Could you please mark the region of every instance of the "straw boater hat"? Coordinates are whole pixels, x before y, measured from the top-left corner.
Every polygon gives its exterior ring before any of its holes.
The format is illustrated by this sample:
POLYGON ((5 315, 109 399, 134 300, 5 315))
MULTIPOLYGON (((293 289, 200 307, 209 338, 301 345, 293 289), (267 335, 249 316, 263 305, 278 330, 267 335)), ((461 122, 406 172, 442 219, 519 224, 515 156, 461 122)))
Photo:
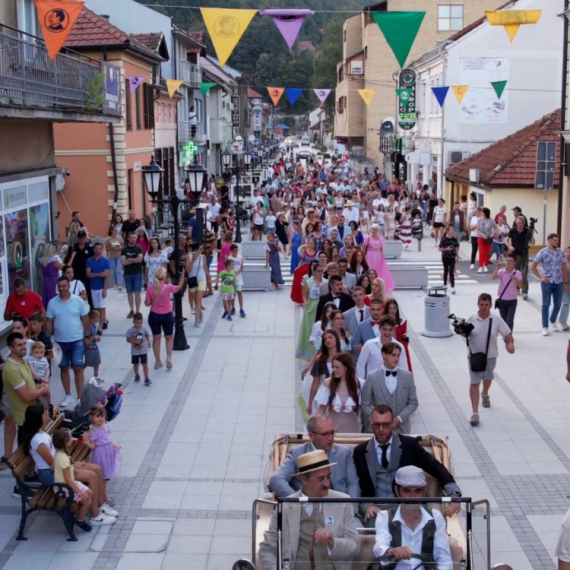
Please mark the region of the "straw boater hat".
POLYGON ((293 476, 298 476, 324 468, 336 465, 336 463, 330 463, 326 454, 323 450, 316 450, 299 456, 297 460, 299 472, 293 476))
POLYGON ((352 207, 350 206, 354 207, 355 205, 353 201, 350 200, 346 202, 346 207, 352 207))

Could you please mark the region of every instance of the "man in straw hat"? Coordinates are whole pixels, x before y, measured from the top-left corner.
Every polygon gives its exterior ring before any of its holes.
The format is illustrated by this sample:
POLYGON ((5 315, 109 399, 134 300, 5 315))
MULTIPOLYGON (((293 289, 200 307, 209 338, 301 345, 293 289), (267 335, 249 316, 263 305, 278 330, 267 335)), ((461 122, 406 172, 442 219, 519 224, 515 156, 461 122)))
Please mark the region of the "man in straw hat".
MULTIPOLYGON (((453 566, 444 516, 436 509, 430 509, 419 503, 406 503, 379 513, 376 520, 376 539, 374 549, 374 555, 379 558, 385 554, 391 554, 397 562, 390 567, 394 570, 406 570, 410 568, 424 570, 424 565, 418 566, 419 560, 414 557, 413 562, 405 562, 411 559, 413 554, 420 554, 429 569, 434 565, 440 570, 452 570, 453 566)), ((426 496, 427 481, 423 470, 412 465, 399 468, 396 473, 394 489, 397 497, 419 500, 426 496)))
MULTIPOLYGON (((352 570, 352 560, 359 552, 359 538, 354 522, 354 512, 351 503, 323 503, 302 502, 298 503, 284 503, 283 508, 283 519, 282 560, 297 570, 352 570)), ((327 498, 350 498, 347 494, 330 490, 331 482, 331 465, 324 450, 316 450, 299 456, 297 460, 299 471, 295 474, 301 481, 302 488, 290 497, 327 498)), ((264 570, 275 570, 278 564, 277 557, 277 512, 274 511, 269 530, 265 534, 259 550, 259 557, 264 570)))

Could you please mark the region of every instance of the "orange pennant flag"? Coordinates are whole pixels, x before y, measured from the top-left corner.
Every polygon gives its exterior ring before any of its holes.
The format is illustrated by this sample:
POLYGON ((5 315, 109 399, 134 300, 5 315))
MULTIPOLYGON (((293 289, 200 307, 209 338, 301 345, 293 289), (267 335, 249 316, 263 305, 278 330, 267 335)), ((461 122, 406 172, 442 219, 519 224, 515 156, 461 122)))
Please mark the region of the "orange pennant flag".
POLYGON ((267 87, 268 92, 271 98, 274 105, 276 107, 284 91, 284 88, 271 87, 267 87))
POLYGON ((36 7, 38 20, 40 24, 48 53, 51 60, 54 60, 64 44, 84 5, 84 1, 66 0, 34 0, 36 7))

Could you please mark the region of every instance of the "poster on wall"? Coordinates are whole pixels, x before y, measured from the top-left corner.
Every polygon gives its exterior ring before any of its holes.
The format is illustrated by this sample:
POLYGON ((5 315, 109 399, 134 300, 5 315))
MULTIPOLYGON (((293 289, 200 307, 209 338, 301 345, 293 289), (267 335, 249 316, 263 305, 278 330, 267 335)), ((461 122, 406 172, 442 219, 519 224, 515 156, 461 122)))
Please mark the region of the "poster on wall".
POLYGON ((45 244, 48 243, 50 234, 49 229, 49 208, 47 203, 29 208, 29 217, 31 256, 32 289, 39 293, 42 291, 43 277, 43 273, 40 267, 40 262, 44 254, 45 244))
POLYGON ((6 214, 5 216, 7 251, 8 273, 8 278, 10 293, 12 293, 14 280, 19 277, 23 278, 26 282, 29 285, 28 233, 28 226, 27 207, 18 211, 6 214))
POLYGON ((498 81, 509 81, 509 59, 504 57, 465 57, 460 59, 460 73, 459 84, 470 86, 460 105, 459 120, 460 124, 506 124, 508 120, 508 91, 505 91, 500 99, 490 83, 498 81))

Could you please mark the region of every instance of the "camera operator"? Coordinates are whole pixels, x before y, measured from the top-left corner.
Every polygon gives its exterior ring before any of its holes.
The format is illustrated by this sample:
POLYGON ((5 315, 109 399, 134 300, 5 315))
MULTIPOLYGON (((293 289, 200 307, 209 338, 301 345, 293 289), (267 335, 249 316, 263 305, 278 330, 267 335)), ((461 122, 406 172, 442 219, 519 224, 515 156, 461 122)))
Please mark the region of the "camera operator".
POLYGON ((515 350, 513 337, 510 329, 503 319, 495 312, 491 313, 492 303, 492 296, 483 292, 478 298, 478 312, 467 319, 467 322, 474 326, 467 338, 470 381, 470 398, 472 406, 472 415, 469 423, 475 427, 479 422, 479 415, 478 411, 480 394, 480 384, 483 380, 483 388, 481 394, 483 408, 490 408, 489 390, 493 379, 498 353, 498 345, 497 341, 499 334, 505 340, 507 353, 513 354, 515 350), (474 371, 476 358, 486 366, 480 371, 474 371))
POLYGON ((509 232, 506 242, 509 253, 514 253, 516 256, 516 261, 515 268, 521 272, 523 281, 522 294, 524 300, 527 300, 529 287, 528 278, 529 246, 535 244, 534 234, 534 225, 531 231, 527 226, 525 216, 520 215, 516 218, 514 227, 509 232))
POLYGON ((563 252, 559 247, 560 239, 557 234, 553 233, 547 237, 548 246, 539 251, 535 258, 531 267, 533 273, 541 283, 542 301, 542 336, 549 336, 548 328, 550 304, 552 299, 553 308, 550 317, 550 322, 553 330, 556 331, 556 320, 561 307, 563 292, 567 292, 569 287, 568 277, 566 267, 566 259, 563 252), (538 270, 539 265, 541 266, 541 274, 538 270))

